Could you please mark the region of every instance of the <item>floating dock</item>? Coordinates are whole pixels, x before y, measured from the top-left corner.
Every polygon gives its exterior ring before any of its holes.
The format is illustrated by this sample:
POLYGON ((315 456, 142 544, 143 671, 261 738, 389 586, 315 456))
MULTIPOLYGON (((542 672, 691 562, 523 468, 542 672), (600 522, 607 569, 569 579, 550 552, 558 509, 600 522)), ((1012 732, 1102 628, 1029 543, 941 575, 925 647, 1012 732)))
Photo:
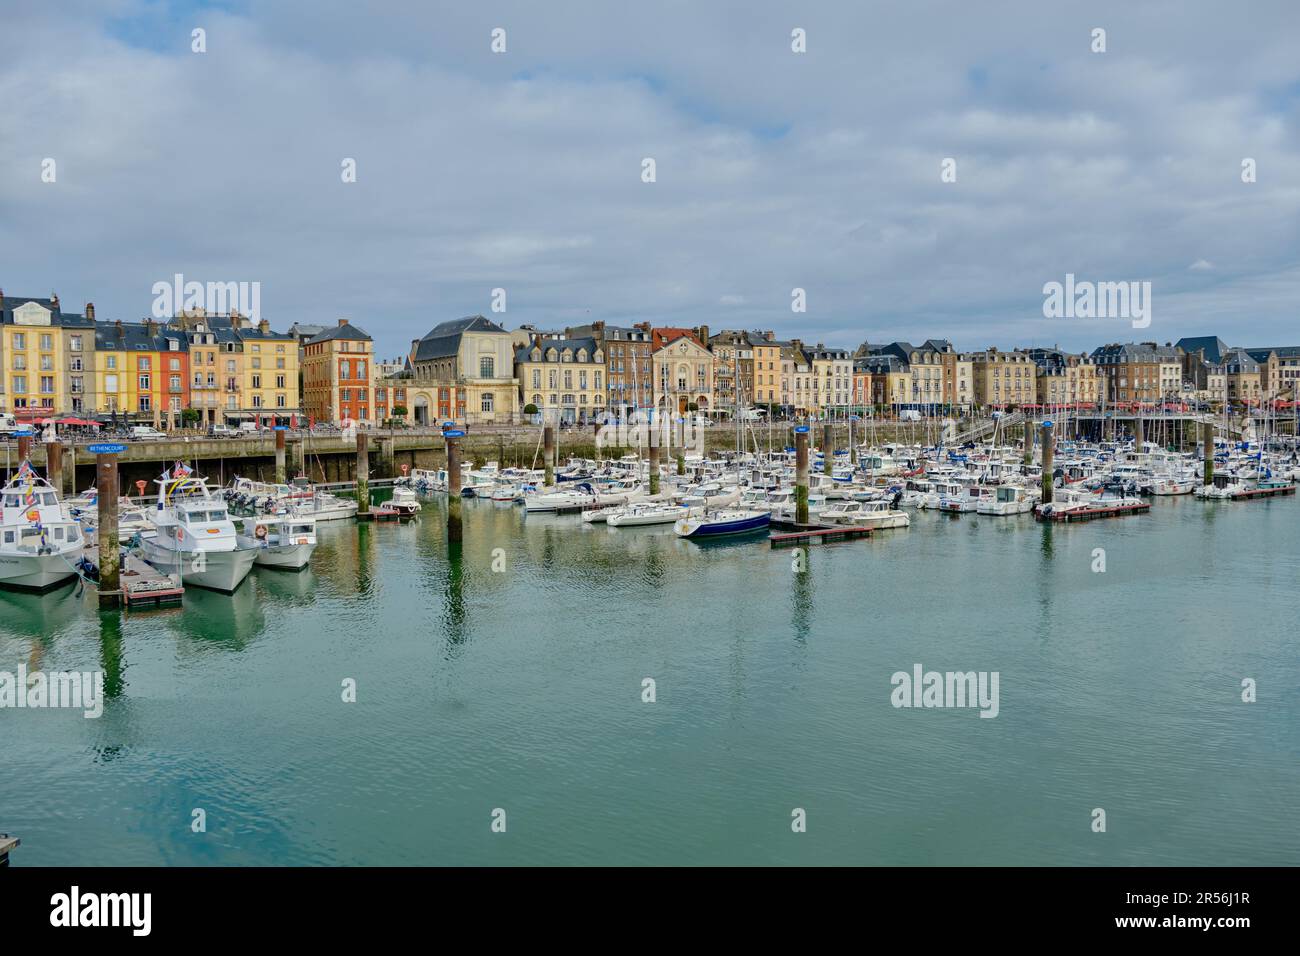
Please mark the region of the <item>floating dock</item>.
POLYGON ((7 834, 0 833, 0 868, 9 866, 9 852, 20 845, 20 840, 7 834))
POLYGON ((864 527, 847 525, 803 524, 773 519, 769 526, 774 529, 780 529, 782 533, 772 534, 769 539, 771 548, 776 549, 815 543, 828 543, 866 538, 871 536, 872 529, 864 527))
MULTIPOLYGON (((184 586, 176 577, 160 572, 134 553, 126 552, 121 559, 119 574, 120 592, 122 604, 129 609, 143 609, 181 606, 183 600, 184 586)), ((86 549, 86 556, 96 567, 100 565, 98 544, 86 549)))
POLYGON ((1152 504, 1144 502, 1139 504, 1106 507, 1100 508, 1087 508, 1053 513, 1045 515, 1037 511, 1033 513, 1036 520, 1066 523, 1094 520, 1102 518, 1118 517, 1149 512, 1152 504))
POLYGON ((1256 488, 1232 494, 1229 500, 1251 500, 1279 496, 1292 495, 1296 493, 1296 486, 1292 484, 1262 488, 1256 488))

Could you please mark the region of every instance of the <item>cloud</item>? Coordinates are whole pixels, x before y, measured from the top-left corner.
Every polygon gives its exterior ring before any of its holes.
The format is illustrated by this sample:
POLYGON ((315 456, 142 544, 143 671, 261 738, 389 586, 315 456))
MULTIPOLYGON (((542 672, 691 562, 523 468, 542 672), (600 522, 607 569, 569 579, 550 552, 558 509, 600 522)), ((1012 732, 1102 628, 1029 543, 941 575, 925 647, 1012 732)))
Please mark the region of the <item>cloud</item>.
POLYGON ((1253 3, 1250 18, 1216 2, 1108 7, 1108 54, 1088 51, 1093 16, 1028 0, 985 7, 923 3, 877 7, 832 2, 797 11, 778 3, 563 4, 419 4, 362 17, 354 3, 318 2, 311 12, 250 0, 237 13, 121 1, 112 5, 24 5, 6 24, 8 56, 0 63, 0 118, 8 146, 0 155, 0 285, 13 294, 58 291, 65 302, 95 301, 99 316, 132 319, 148 313, 151 283, 179 271, 198 280, 260 280, 263 312, 278 326, 350 316, 393 355, 439 320, 489 309, 492 288, 508 290, 507 326, 553 324, 567 317, 693 325, 757 327, 835 344, 941 335, 966 348, 1050 341, 1074 348, 1125 336, 1125 328, 1050 325, 1041 316, 1041 285, 1071 272, 1097 281, 1148 280, 1179 307, 1168 335, 1217 333, 1227 289, 1256 327, 1233 337, 1243 342, 1293 338, 1300 180, 1299 51, 1289 0, 1253 3), (190 28, 206 28, 208 53, 189 53, 190 28), (791 26, 807 29, 808 53, 789 51, 791 26), (508 29, 508 53, 490 53, 492 27, 508 29), (41 158, 58 159, 58 183, 40 182, 41 158), (807 289, 809 312, 790 312, 790 289, 807 289), (1244 156, 1258 160, 1258 182, 1239 181, 1244 156), (957 159, 957 182, 940 182, 942 158, 957 159), (357 182, 340 181, 342 159, 356 159, 357 182), (643 158, 656 159, 657 182, 640 181, 643 158))
POLYGON ((1191 271, 1208 271, 1213 270, 1214 266, 1210 261, 1203 259, 1198 259, 1187 268, 1191 271))

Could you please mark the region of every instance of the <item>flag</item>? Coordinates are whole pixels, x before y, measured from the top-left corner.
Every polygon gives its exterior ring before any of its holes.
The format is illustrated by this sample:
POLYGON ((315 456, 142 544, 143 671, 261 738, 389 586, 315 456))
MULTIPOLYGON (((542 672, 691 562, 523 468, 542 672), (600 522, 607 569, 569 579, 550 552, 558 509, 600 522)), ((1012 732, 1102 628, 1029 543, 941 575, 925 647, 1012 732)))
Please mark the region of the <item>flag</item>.
POLYGON ((172 477, 179 478, 189 476, 193 471, 181 461, 176 461, 171 471, 172 477))
POLYGON ((19 466, 16 477, 22 479, 29 479, 35 477, 35 473, 29 461, 24 459, 19 466))

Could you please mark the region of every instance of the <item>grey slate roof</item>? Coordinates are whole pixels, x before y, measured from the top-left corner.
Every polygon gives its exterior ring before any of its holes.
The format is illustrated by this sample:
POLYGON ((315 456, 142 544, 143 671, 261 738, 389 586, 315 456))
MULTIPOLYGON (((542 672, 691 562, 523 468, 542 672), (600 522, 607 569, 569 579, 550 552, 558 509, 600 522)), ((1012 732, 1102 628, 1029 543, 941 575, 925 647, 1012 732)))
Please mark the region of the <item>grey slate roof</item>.
POLYGON ((419 362, 455 356, 459 351, 462 336, 469 332, 480 332, 508 334, 504 329, 481 315, 476 315, 441 323, 416 342, 414 350, 414 361, 419 362))
POLYGON ((356 326, 349 323, 342 325, 337 325, 329 328, 308 340, 306 344, 316 344, 334 340, 344 339, 355 341, 371 341, 371 337, 363 330, 356 326))
POLYGON ((547 339, 539 343, 531 343, 515 350, 515 362, 530 362, 535 361, 548 362, 553 361, 558 364, 560 360, 560 355, 566 347, 574 353, 574 363, 579 350, 585 348, 588 354, 587 363, 595 363, 594 355, 599 346, 594 337, 579 337, 581 338, 547 339), (534 360, 530 354, 535 345, 541 349, 542 354, 540 359, 534 360), (551 347, 555 349, 557 354, 554 360, 549 359, 546 354, 551 347))
POLYGON ((1202 350, 1204 359, 1211 364, 1220 364, 1225 356, 1230 350, 1229 346, 1216 336, 1200 336, 1198 337, 1185 337, 1178 340, 1176 346, 1183 349, 1185 353, 1192 354, 1202 350))

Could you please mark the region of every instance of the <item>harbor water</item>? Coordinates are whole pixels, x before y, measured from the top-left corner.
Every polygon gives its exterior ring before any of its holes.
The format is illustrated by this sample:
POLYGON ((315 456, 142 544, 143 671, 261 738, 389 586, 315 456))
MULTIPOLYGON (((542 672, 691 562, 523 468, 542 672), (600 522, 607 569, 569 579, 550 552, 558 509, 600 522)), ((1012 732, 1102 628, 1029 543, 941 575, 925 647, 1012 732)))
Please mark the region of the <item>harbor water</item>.
POLYGON ((1253 865, 1300 863, 1300 654, 1300 504, 1294 498, 1242 503, 1157 498, 1149 515, 1061 527, 1014 518, 912 512, 912 528, 806 551, 773 550, 754 538, 702 545, 676 538, 670 527, 615 529, 488 502, 464 503, 464 546, 448 552, 445 498, 425 497, 422 517, 410 524, 323 523, 311 568, 298 574, 258 568, 233 596, 187 588, 182 609, 101 613, 75 584, 45 595, 0 593, 0 670, 104 670, 107 701, 98 720, 74 710, 0 710, 0 829, 22 838, 13 864, 911 864, 1253 865), (970 709, 894 708, 891 674, 924 670, 1000 673, 997 718, 970 709), (1257 702, 1242 702, 1244 678, 1257 682, 1257 702), (792 832, 794 809, 806 811, 806 833, 792 832), (1105 809, 1106 833, 1093 832, 1094 809, 1105 809), (504 809, 505 833, 492 832, 495 809, 504 809), (346 681, 356 681, 356 702, 343 701, 346 681))

